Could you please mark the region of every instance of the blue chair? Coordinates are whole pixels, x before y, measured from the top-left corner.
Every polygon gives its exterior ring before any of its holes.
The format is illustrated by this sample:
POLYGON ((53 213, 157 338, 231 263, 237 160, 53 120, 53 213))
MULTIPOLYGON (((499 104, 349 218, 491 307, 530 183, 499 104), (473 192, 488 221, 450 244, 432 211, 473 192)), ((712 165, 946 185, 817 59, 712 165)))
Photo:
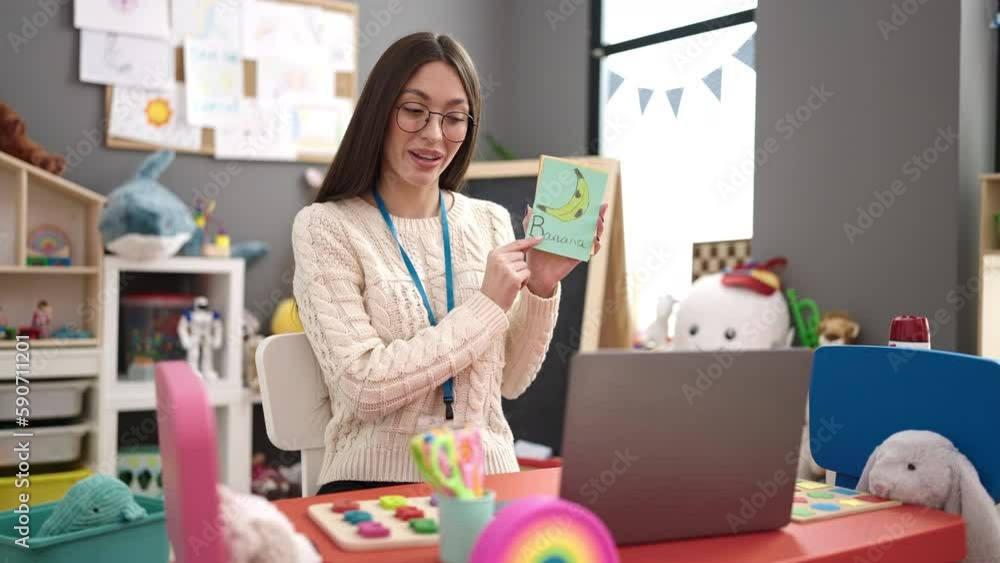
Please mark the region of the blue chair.
POLYGON ((855 488, 871 452, 889 436, 901 430, 916 429, 936 432, 951 440, 976 468, 984 486, 996 503, 1000 501, 1000 362, 979 357, 943 351, 875 346, 824 346, 815 350, 810 391, 810 436, 813 457, 820 466, 836 473, 836 485, 855 488))

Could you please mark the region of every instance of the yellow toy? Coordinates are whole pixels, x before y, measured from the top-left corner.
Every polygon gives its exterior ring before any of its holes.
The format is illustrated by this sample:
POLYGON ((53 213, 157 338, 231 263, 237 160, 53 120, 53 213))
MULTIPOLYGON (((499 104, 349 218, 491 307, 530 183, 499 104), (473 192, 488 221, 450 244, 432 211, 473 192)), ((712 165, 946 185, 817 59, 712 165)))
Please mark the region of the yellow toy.
POLYGON ((301 333, 304 329, 300 321, 297 310, 297 306, 292 298, 288 298, 279 302, 272 318, 271 327, 272 334, 301 333))

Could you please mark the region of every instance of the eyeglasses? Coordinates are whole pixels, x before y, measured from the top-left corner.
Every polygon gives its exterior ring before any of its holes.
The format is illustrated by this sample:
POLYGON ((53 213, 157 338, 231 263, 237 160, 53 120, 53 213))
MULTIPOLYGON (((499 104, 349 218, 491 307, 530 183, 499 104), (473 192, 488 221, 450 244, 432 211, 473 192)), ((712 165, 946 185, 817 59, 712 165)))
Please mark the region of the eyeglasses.
POLYGON ((466 139, 468 132, 475 124, 473 117, 467 113, 459 111, 455 111, 444 113, 430 111, 425 105, 415 102, 407 102, 397 106, 396 123, 403 131, 414 133, 423 129, 429 122, 432 114, 441 116, 441 127, 443 136, 451 142, 462 142, 466 139))

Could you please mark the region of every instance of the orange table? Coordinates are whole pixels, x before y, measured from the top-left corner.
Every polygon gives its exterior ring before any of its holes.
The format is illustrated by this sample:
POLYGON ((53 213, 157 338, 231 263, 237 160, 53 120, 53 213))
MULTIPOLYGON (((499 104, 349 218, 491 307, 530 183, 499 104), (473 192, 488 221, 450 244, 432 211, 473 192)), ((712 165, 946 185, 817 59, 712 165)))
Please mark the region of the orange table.
MULTIPOLYGON (((965 557, 965 530, 963 520, 956 515, 910 506, 905 506, 807 524, 792 523, 777 531, 622 547, 620 551, 622 562, 677 561, 694 563, 739 561, 743 563, 807 562, 828 563, 938 563, 959 561, 965 557)), ((381 495, 428 496, 431 490, 425 485, 404 485, 379 489, 279 501, 275 503, 291 520, 295 527, 314 541, 326 561, 339 563, 385 561, 397 563, 437 562, 438 548, 426 548, 373 552, 343 552, 307 515, 307 507, 317 502, 330 502, 337 499, 363 500, 376 499, 381 495)), ((488 487, 495 491, 500 501, 532 495, 557 495, 561 469, 555 468, 487 476, 488 487)))

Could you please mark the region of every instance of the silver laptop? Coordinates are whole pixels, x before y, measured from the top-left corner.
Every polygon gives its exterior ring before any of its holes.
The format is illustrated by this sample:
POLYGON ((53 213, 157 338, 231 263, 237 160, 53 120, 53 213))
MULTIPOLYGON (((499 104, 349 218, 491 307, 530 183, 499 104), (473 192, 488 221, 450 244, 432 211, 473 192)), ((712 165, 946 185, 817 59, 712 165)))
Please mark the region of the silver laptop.
POLYGON ((812 351, 805 348, 779 351, 709 352, 654 352, 611 350, 577 354, 571 359, 562 447, 563 464, 560 496, 590 509, 604 521, 619 545, 770 530, 789 524, 812 364, 812 351))

